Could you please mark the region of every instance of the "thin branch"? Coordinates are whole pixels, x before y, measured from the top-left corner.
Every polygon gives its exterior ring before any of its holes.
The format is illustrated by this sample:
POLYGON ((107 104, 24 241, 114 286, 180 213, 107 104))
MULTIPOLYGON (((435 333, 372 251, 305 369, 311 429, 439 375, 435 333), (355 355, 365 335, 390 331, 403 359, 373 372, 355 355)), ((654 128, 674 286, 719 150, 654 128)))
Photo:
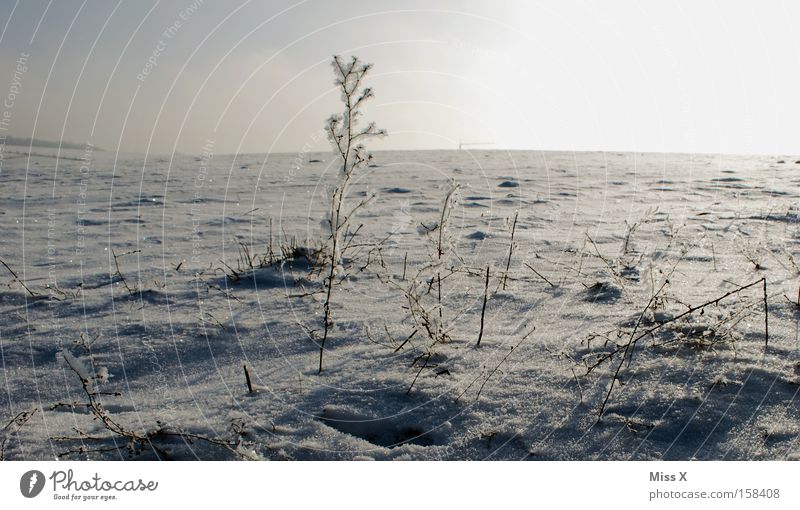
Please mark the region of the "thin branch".
POLYGON ((415 336, 418 331, 417 329, 414 329, 412 333, 394 350, 395 353, 401 350, 405 345, 407 343, 415 336))
POLYGON ((666 278, 662 285, 656 293, 651 297, 646 306, 641 313, 626 345, 620 361, 613 376, 604 400, 598 414, 598 422, 602 417, 602 415, 609 399, 615 383, 619 376, 620 372, 630 349, 630 355, 629 364, 632 357, 635 346, 633 339, 640 325, 644 315, 658 295, 669 282, 666 278))
POLYGON ((553 288, 556 288, 556 285, 555 285, 546 278, 530 265, 528 263, 524 263, 525 267, 526 266, 538 276, 553 288))
POLYGON ((11 269, 6 262, 0 259, 0 263, 9 271, 14 278, 32 297, 36 297, 37 294, 30 290, 27 286, 19 277, 16 272, 11 269))
POLYGON ((485 287, 484 296, 481 315, 479 336, 475 347, 480 347, 481 342, 484 330, 484 320, 487 302, 488 300, 488 287, 490 275, 490 267, 491 266, 487 265, 486 270, 485 287))
POLYGON ((604 362, 609 360, 622 351, 623 355, 612 379, 610 386, 598 415, 598 422, 601 418, 620 371, 622 363, 624 363, 626 355, 632 347, 642 339, 648 337, 652 336, 652 334, 666 325, 677 321, 685 317, 712 305, 716 305, 726 298, 759 284, 763 284, 765 277, 756 281, 725 293, 725 294, 696 306, 689 306, 687 310, 680 314, 645 330, 638 335, 634 337, 635 331, 624 345, 620 345, 600 358, 591 366, 587 370, 587 374, 604 362))
POLYGON ((766 276, 763 280, 763 298, 764 310, 765 332, 765 348, 768 347, 769 339, 768 311, 768 302, 767 283, 766 276))
POLYGON ((518 210, 515 215, 512 227, 510 244, 506 267, 502 285, 504 291, 506 289, 506 283, 512 255, 513 254, 515 230, 518 218, 518 210))
POLYGON ((0 461, 5 460, 5 454, 8 441, 12 434, 17 434, 26 423, 28 423, 38 410, 38 408, 34 408, 28 411, 24 411, 19 413, 10 420, 0 431, 3 437, 0 443, 0 461), (14 431, 10 431, 12 427, 14 427, 14 431))

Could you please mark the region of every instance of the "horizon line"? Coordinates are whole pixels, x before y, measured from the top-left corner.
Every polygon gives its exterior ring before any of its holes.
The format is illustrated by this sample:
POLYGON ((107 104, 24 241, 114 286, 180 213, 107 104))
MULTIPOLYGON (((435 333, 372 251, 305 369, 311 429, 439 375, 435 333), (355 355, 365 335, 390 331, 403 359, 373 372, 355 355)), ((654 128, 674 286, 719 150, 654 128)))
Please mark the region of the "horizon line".
MULTIPOLYGON (((800 150, 796 152, 728 152, 700 150, 696 151, 674 150, 636 150, 616 148, 605 149, 595 148, 568 149, 564 148, 468 148, 464 149, 454 148, 409 148, 405 149, 377 149, 367 151, 374 154, 394 152, 474 152, 513 153, 528 152, 551 153, 601 153, 634 154, 691 155, 716 156, 795 157, 800 158, 800 150)), ((63 143, 63 147, 32 144, 24 144, 6 143, 10 139, 30 141, 32 138, 25 138, 14 135, 5 135, 3 147, 19 147, 69 151, 82 149, 75 146, 87 146, 90 142, 81 144, 71 141, 59 141, 35 138, 36 141, 57 145, 63 143)), ((273 151, 213 152, 214 156, 275 155, 328 154, 335 155, 331 150, 305 150, 301 148, 297 150, 281 150, 273 151)), ((120 154, 132 154, 144 156, 160 156, 183 155, 196 156, 202 154, 202 150, 197 152, 189 152, 178 150, 170 152, 154 151, 146 152, 139 150, 114 150, 92 144, 95 151, 120 154)))

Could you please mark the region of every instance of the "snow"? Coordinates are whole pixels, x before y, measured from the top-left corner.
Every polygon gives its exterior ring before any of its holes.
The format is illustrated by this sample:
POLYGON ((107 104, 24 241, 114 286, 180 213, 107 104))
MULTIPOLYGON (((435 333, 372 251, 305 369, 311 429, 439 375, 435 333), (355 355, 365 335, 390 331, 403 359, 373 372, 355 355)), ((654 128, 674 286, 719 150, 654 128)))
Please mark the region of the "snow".
POLYGON ((58 354, 72 371, 79 376, 82 381, 85 381, 88 391, 92 391, 92 386, 91 382, 93 378, 91 372, 83 362, 77 358, 67 349, 61 349, 58 354))
MULTIPOLYGON (((470 151, 378 152, 373 165, 354 178, 348 201, 353 205, 370 190, 378 190, 376 199, 357 213, 351 229, 363 224, 341 266, 333 296, 334 325, 325 348, 323 373, 317 373, 324 298, 314 248, 327 242, 324 221, 338 166, 330 154, 304 155, 311 164, 297 166, 295 154, 149 157, 95 151, 87 172, 77 160, 55 159, 55 150, 37 149, 38 156, 6 159, 0 178, 0 256, 38 296, 30 296, 8 272, 0 274, 0 342, 5 390, 0 405, 3 424, 22 410, 41 409, 7 444, 6 459, 49 460, 82 444, 54 437, 108 434, 85 408, 62 405, 85 400, 78 376, 101 383, 103 409, 130 430, 151 431, 163 428, 232 441, 230 450, 201 441, 163 440, 163 449, 177 459, 518 459, 543 460, 644 459, 799 459, 800 306, 798 302, 800 238, 800 167, 792 157, 651 154, 470 151), (438 324, 437 292, 424 292, 437 271, 442 277, 442 326, 450 340, 434 344, 409 314, 406 291, 419 273, 421 300, 438 324), (643 330, 665 324, 639 344, 621 369, 600 421, 598 415, 619 357, 588 372, 585 365, 643 330), (672 323, 679 313, 762 278, 768 285, 769 345, 766 349, 761 284, 672 323), (292 258, 272 265, 236 266, 241 242, 259 256, 293 245, 292 258), (443 201, 455 183, 461 191, 445 224, 445 258, 438 259, 436 245, 443 201), (491 271, 481 348, 475 348, 481 317, 487 264, 491 271), (93 339, 91 359, 74 346, 81 333, 93 339), (504 281, 513 217, 519 211, 508 277, 504 281), (247 364, 256 392, 248 393, 242 366, 247 364), (368 246, 391 235, 378 254, 368 246), (231 279, 223 262, 240 273, 231 279)), ((130 458, 124 449, 67 456, 76 459, 130 458)), ((152 459, 157 453, 145 449, 131 458, 152 459)), ((80 159, 82 151, 66 150, 61 155, 80 159)), ((113 444, 84 442, 87 449, 113 444)))

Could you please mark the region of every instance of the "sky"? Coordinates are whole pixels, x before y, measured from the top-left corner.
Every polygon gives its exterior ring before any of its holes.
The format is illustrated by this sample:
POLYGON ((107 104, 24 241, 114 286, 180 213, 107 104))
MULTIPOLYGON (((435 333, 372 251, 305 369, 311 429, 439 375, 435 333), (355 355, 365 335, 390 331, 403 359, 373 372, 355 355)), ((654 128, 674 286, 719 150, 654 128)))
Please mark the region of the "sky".
POLYGON ((330 149, 322 131, 326 117, 342 108, 330 65, 331 55, 356 56, 375 65, 367 80, 376 96, 364 109, 364 117, 389 131, 389 136, 369 143, 374 150, 456 149, 461 141, 489 149, 581 150, 754 154, 800 154, 800 32, 800 3, 788 1, 735 2, 537 1, 256 1, 166 0, 160 1, 0 0, 0 97, 0 134, 93 144, 108 150, 161 153, 198 153, 211 145, 217 153, 301 152, 330 149))

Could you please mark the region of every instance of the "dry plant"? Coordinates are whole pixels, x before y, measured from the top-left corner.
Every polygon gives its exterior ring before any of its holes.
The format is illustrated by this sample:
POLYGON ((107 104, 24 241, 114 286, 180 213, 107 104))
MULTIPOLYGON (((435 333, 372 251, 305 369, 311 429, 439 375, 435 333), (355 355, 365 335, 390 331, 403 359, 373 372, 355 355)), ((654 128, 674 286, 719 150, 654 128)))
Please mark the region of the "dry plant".
POLYGON ((652 221, 654 215, 659 211, 656 207, 652 209, 649 209, 644 213, 640 219, 632 223, 625 220, 626 229, 626 233, 624 237, 621 251, 623 255, 628 255, 632 250, 632 237, 641 226, 652 221))
POLYGON ((16 272, 4 261, 0 258, 0 263, 5 267, 12 276, 14 280, 20 284, 27 292, 31 297, 36 297, 37 294, 27 287, 27 286, 22 279, 20 279, 16 272))
POLYGON ((216 272, 222 272, 230 282, 238 282, 250 275, 256 270, 298 261, 305 261, 312 268, 311 273, 321 270, 326 263, 323 245, 315 245, 313 241, 309 240, 306 245, 301 245, 294 236, 290 239, 284 235, 284 239, 279 243, 278 253, 274 250, 271 229, 271 219, 270 222, 270 239, 268 249, 263 253, 258 253, 250 246, 240 240, 236 240, 237 248, 237 258, 230 264, 220 259, 221 267, 216 268, 216 272))
POLYGON ((454 249, 455 243, 448 230, 448 223, 454 206, 457 202, 459 186, 454 184, 445 196, 437 222, 429 225, 422 223, 418 230, 427 237, 429 249, 428 260, 416 268, 410 268, 405 257, 403 276, 399 281, 391 277, 380 278, 384 282, 401 292, 405 303, 403 307, 407 311, 414 330, 393 352, 398 352, 420 331, 423 335, 423 340, 414 345, 414 356, 410 365, 416 372, 407 393, 410 393, 421 374, 426 370, 435 371, 436 375, 450 375, 449 369, 441 369, 440 361, 444 359, 439 349, 442 344, 448 344, 453 340, 451 336, 455 325, 467 314, 467 308, 459 309, 448 308, 443 296, 443 287, 449 279, 463 276, 481 278, 483 285, 483 302, 475 347, 480 347, 485 331, 485 316, 490 293, 489 285, 491 274, 491 265, 479 269, 468 267, 454 249), (409 272, 412 276, 406 277, 409 272))
MULTIPOLYGON (((639 272, 638 268, 645 254, 634 250, 632 241, 635 234, 641 226, 650 222, 657 209, 650 209, 644 213, 640 219, 632 223, 625 221, 626 229, 619 256, 613 258, 603 254, 600 248, 587 231, 584 237, 591 245, 596 257, 601 260, 608 270, 611 277, 620 287, 623 293, 627 294, 626 282, 639 279, 639 272)), ((599 289, 604 283, 598 282, 594 284, 594 289, 599 289)), ((580 274, 583 256, 581 254, 580 266, 577 272, 580 274)), ((588 289, 592 289, 592 286, 584 285, 588 289)), ((580 253, 583 254, 583 248, 580 253)))
MULTIPOLYGON (((516 227, 518 219, 518 211, 515 212, 513 223, 511 230, 511 236, 505 271, 502 280, 502 287, 505 292, 506 286, 509 270, 514 249, 515 245, 514 240, 516 227)), ((487 270, 487 276, 488 274, 488 268, 487 270)), ((487 278, 488 281, 488 275, 487 278)))
MULTIPOLYGON (((485 321, 485 314, 488 298, 488 290, 490 275, 490 266, 487 265, 486 272, 483 303, 481 313, 480 328, 477 342, 476 343, 476 347, 480 347, 481 341, 483 336, 485 321)), ((510 260, 510 254, 509 257, 510 260)))
POLYGON ((557 285, 553 284, 548 278, 543 275, 533 267, 525 261, 524 265, 530 269, 533 273, 545 282, 552 288, 557 288, 557 285))
POLYGON ((509 352, 504 355, 494 366, 490 368, 484 365, 483 369, 481 371, 462 391, 453 401, 457 403, 478 381, 481 381, 475 396, 476 403, 479 400, 484 388, 490 379, 499 371, 501 366, 505 363, 517 348, 537 329, 534 326, 530 331, 523 336, 517 343, 509 348, 509 352))
POLYGON ((763 264, 762 260, 760 247, 753 247, 750 242, 742 238, 739 242, 736 243, 741 254, 752 264, 755 271, 758 271, 766 269, 763 264))
POLYGON ((112 283, 115 277, 119 283, 121 282, 129 294, 129 295, 134 296, 141 293, 141 290, 138 285, 130 286, 126 278, 120 270, 119 262, 119 258, 129 255, 141 253, 139 249, 127 252, 117 255, 112 247, 111 253, 113 258, 115 271, 111 275, 112 283))
POLYGON ((329 272, 324 282, 325 294, 323 324, 323 335, 320 342, 319 361, 319 374, 323 369, 323 354, 333 321, 332 302, 336 277, 345 249, 351 242, 357 231, 353 231, 350 235, 351 241, 346 240, 352 219, 356 212, 367 204, 372 199, 370 195, 349 209, 346 200, 353 175, 368 165, 372 159, 372 155, 367 152, 363 142, 370 138, 385 136, 386 132, 371 122, 365 127, 359 129, 358 124, 362 105, 374 95, 371 87, 363 87, 363 81, 373 65, 364 63, 354 56, 349 61, 334 55, 332 63, 335 75, 335 85, 339 89, 344 108, 342 113, 333 115, 327 120, 326 131, 336 154, 342 163, 339 180, 331 194, 328 220, 330 233, 330 241, 327 253, 330 265, 329 272))
POLYGON ((457 199, 458 185, 453 185, 446 195, 441 210, 438 223, 430 225, 421 224, 420 229, 428 238, 433 251, 429 255, 429 261, 417 269, 416 273, 408 281, 407 285, 402 285, 390 278, 384 281, 399 290, 403 294, 411 320, 415 327, 425 332, 429 342, 428 348, 431 349, 439 343, 447 343, 450 339, 449 332, 450 326, 445 320, 444 307, 442 300, 442 282, 460 272, 461 268, 455 265, 447 266, 451 260, 453 242, 448 233, 447 226, 453 206, 457 199))
POLYGON ((658 340, 655 333, 681 324, 683 319, 694 314, 704 315, 708 307, 719 305, 721 301, 738 294, 747 289, 762 286, 762 297, 765 331, 765 348, 769 341, 767 284, 765 277, 746 285, 740 286, 718 297, 697 305, 682 304, 687 308, 683 312, 652 323, 645 327, 645 316, 648 310, 652 309, 659 301, 663 302, 662 292, 670 282, 666 277, 663 283, 652 296, 638 317, 632 330, 628 333, 620 329, 614 330, 601 334, 593 334, 587 340, 587 348, 591 348, 591 341, 599 339, 604 339, 599 353, 582 357, 581 362, 587 375, 602 365, 616 360, 616 366, 613 370, 612 379, 598 413, 598 422, 602 419, 603 414, 624 365, 630 366, 636 346, 639 342, 648 338, 652 340, 652 347, 662 347, 681 340, 687 340, 700 347, 713 347, 722 342, 732 342, 732 330, 745 316, 741 313, 730 313, 711 326, 680 328, 680 333, 666 339, 658 340))
POLYGON ((34 408, 30 410, 21 412, 16 415, 5 425, 0 430, 0 437, 3 437, 0 441, 0 461, 4 461, 8 442, 12 436, 18 434, 24 425, 29 422, 38 410, 38 408, 34 408))
MULTIPOLYGON (((198 441, 221 448, 245 459, 252 457, 245 447, 244 438, 246 434, 242 423, 231 423, 231 438, 218 438, 185 431, 172 429, 160 421, 156 421, 157 427, 151 430, 135 430, 127 427, 105 409, 102 400, 104 396, 122 396, 119 392, 100 391, 98 385, 106 381, 109 373, 101 367, 94 374, 84 362, 65 349, 60 351, 67 366, 80 380, 85 400, 81 402, 53 404, 51 410, 61 407, 82 407, 87 409, 95 420, 110 434, 102 435, 94 435, 76 428, 76 436, 53 436, 51 440, 61 442, 78 442, 81 446, 61 452, 58 456, 65 457, 95 453, 106 453, 126 450, 130 458, 150 449, 159 459, 170 459, 169 453, 163 447, 163 441, 179 439, 188 445, 198 441), (89 442, 100 444, 95 448, 89 448, 85 445, 89 442)), ((91 346, 83 337, 79 343, 91 352, 91 346)), ((94 356, 90 354, 90 360, 94 369, 94 356)))

